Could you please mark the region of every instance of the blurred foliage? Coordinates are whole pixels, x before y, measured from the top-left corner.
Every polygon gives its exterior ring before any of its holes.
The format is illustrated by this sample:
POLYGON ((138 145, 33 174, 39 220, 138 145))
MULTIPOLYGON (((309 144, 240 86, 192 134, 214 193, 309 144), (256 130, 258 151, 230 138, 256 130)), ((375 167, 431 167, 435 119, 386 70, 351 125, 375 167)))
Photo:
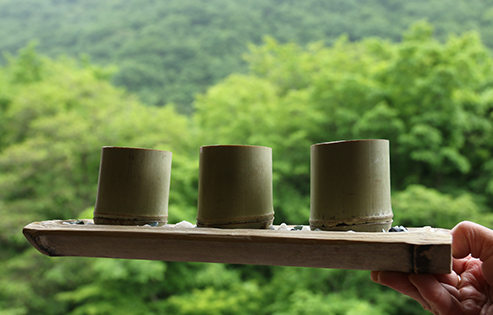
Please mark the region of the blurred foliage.
POLYGON ((205 142, 262 144, 273 147, 276 188, 278 219, 296 222, 308 217, 309 167, 309 150, 298 150, 314 143, 333 140, 367 138, 387 138, 391 144, 392 181, 394 190, 404 190, 408 185, 419 184, 445 192, 469 191, 487 199, 488 205, 493 201, 491 191, 491 124, 492 58, 476 33, 469 33, 459 37, 452 37, 443 45, 432 37, 432 27, 421 21, 408 30, 400 44, 395 44, 379 39, 369 39, 353 43, 342 37, 330 48, 319 43, 311 44, 305 49, 295 44, 280 44, 272 38, 267 38, 265 45, 252 47, 246 58, 250 63, 251 71, 250 75, 232 75, 197 98, 195 120, 204 130, 205 142))
POLYGON ((232 73, 247 72, 247 65, 241 58, 241 54, 247 51, 247 43, 261 44, 263 35, 271 35, 282 43, 293 42, 303 45, 319 40, 332 45, 341 34, 346 34, 352 42, 372 35, 398 42, 404 30, 419 18, 427 20, 436 26, 436 37, 444 41, 449 34, 458 34, 466 30, 476 30, 480 32, 489 47, 493 47, 493 9, 491 0, 422 0, 408 1, 374 0, 315 0, 293 1, 265 0, 234 1, 226 0, 165 0, 161 1, 147 0, 87 0, 83 1, 65 0, 38 1, 34 0, 0 0, 0 51, 14 53, 34 39, 39 42, 39 51, 53 58, 62 55, 77 57, 84 53, 97 64, 117 63, 119 70, 112 79, 114 83, 138 94, 145 103, 157 105, 175 104, 181 113, 191 113, 194 94, 205 92, 207 88, 232 73))
POLYGON ((493 228, 493 165, 492 161, 493 59, 476 32, 450 37, 445 43, 437 40, 430 25, 420 21, 407 30, 398 44, 376 38, 350 42, 345 35, 329 46, 319 41, 303 46, 266 37, 262 45, 251 45, 246 56, 250 72, 232 74, 195 98, 195 112, 188 116, 178 113, 173 106, 156 107, 143 105, 135 96, 111 84, 109 78, 115 69, 94 65, 84 57, 53 59, 37 53, 35 43, 6 58, 7 63, 0 68, 0 248, 0 314, 395 314, 423 314, 421 307, 409 298, 371 282, 367 271, 81 258, 51 258, 40 255, 22 236, 21 229, 28 222, 55 219, 89 218, 95 201, 101 146, 112 145, 165 149, 174 152, 169 213, 171 223, 195 220, 198 174, 198 146, 209 144, 246 144, 271 146, 273 150, 276 223, 306 224, 309 216, 309 146, 317 142, 361 138, 385 138, 390 140, 393 199, 395 224, 450 228, 461 220, 472 220, 493 228))
POLYGON ((392 201, 393 207, 393 211, 398 214, 399 223, 405 226, 421 226, 425 223, 430 226, 446 228, 451 229, 459 222, 465 219, 478 222, 489 227, 493 227, 493 214, 491 211, 481 210, 480 206, 473 196, 467 192, 455 197, 451 195, 441 193, 437 190, 419 185, 410 185, 406 190, 394 193, 392 201))

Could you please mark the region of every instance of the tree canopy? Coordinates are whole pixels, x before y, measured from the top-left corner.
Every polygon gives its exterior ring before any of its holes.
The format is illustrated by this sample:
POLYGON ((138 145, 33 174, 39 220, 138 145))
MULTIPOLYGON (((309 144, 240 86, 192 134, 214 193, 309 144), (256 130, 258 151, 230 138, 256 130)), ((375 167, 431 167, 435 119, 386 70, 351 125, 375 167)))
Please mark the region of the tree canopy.
POLYGON ((33 0, 0 0, 0 52, 14 53, 33 40, 37 41, 39 51, 53 58, 63 55, 74 57, 85 54, 96 64, 102 65, 115 64, 119 69, 112 78, 113 83, 137 94, 144 103, 158 105, 175 104, 181 113, 190 113, 195 94, 205 93, 206 89, 232 73, 247 73, 248 64, 242 59, 242 53, 247 52, 248 43, 260 45, 264 35, 275 37, 280 43, 294 42, 302 46, 315 41, 322 41, 326 44, 332 44, 345 33, 351 42, 372 36, 389 39, 395 42, 400 41, 402 32, 418 19, 426 19, 435 26, 437 39, 443 41, 451 34, 461 34, 465 30, 476 30, 481 33, 487 46, 493 47, 492 36, 493 10, 491 1, 473 0, 436 0, 400 1, 378 0, 316 0, 294 1, 262 0, 239 1, 219 0, 208 1, 194 0, 167 0, 163 1, 141 0, 76 1, 66 0, 37 1, 33 0))
POLYGON ((173 151, 169 215, 171 224, 185 219, 194 223, 196 213, 199 146, 213 144, 249 144, 273 147, 276 223, 306 224, 309 216, 309 148, 311 144, 334 140, 385 138, 391 142, 392 202, 396 225, 450 228, 462 220, 472 220, 493 228, 492 132, 493 58, 476 31, 454 36, 443 42, 435 38, 430 24, 419 22, 407 30, 398 43, 374 37, 353 42, 343 35, 330 46, 321 41, 304 45, 285 43, 268 36, 261 45, 251 45, 247 54, 248 72, 231 74, 194 99, 195 111, 190 115, 179 114, 172 106, 156 107, 142 104, 136 96, 109 83, 114 69, 96 65, 83 58, 51 58, 41 54, 31 45, 8 57, 5 65, 0 67, 0 248, 0 309, 7 314, 150 314, 159 313, 184 314, 422 314, 421 307, 410 299, 371 282, 368 272, 345 270, 79 258, 51 258, 40 255, 21 235, 22 227, 34 220, 91 218, 96 194, 101 147, 105 145, 135 146, 173 151))

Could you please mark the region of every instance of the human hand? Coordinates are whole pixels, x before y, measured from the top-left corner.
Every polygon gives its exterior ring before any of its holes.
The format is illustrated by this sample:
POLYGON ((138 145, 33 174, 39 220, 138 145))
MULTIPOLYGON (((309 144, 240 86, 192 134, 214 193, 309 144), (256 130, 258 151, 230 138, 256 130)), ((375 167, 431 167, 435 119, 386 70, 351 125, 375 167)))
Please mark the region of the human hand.
POLYGON ((493 314, 493 231, 476 223, 463 221, 451 230, 453 238, 452 244, 453 260, 453 270, 451 274, 410 274, 397 272, 377 271, 371 271, 371 277, 374 282, 387 286, 416 300, 427 310, 439 315, 460 314, 493 314))

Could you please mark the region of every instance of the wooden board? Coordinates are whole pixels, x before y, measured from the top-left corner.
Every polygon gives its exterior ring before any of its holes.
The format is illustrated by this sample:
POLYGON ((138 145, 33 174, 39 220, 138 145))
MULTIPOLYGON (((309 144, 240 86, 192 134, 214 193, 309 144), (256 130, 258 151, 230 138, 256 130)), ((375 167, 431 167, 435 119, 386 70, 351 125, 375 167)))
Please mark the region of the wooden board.
POLYGON ((71 224, 74 220, 57 221, 32 222, 23 229, 24 234, 31 244, 44 254, 50 256, 64 256, 97 257, 151 260, 266 265, 295 266, 323 268, 398 271, 412 273, 450 273, 452 264, 451 249, 452 236, 448 230, 425 228, 411 229, 407 232, 375 233, 350 232, 268 230, 242 229, 180 228, 173 225, 163 227, 94 225, 91 220, 82 220, 87 224, 71 224))

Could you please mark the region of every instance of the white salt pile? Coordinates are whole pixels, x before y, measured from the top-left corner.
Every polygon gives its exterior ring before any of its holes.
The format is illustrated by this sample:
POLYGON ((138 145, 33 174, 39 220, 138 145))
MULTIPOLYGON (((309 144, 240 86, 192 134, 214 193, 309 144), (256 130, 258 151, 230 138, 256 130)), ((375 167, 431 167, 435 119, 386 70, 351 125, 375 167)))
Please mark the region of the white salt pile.
POLYGON ((285 224, 287 223, 281 223, 278 229, 279 230, 290 230, 290 228, 285 224))
POLYGON ((191 223, 187 221, 184 220, 180 222, 175 225, 176 228, 195 228, 196 226, 191 223))

